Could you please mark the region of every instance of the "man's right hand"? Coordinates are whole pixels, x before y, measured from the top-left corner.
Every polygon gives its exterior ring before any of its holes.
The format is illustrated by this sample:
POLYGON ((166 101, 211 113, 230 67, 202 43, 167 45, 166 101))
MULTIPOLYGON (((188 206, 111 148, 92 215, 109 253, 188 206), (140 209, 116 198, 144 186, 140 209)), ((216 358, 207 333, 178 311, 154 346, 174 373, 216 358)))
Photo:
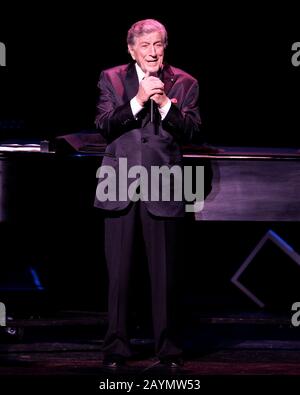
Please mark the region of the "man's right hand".
POLYGON ((139 89, 137 93, 136 98, 138 102, 141 106, 144 106, 146 102, 150 99, 150 97, 156 94, 158 94, 162 95, 164 92, 164 84, 159 78, 152 76, 151 77, 149 72, 147 72, 144 77, 141 81, 139 85, 139 89))

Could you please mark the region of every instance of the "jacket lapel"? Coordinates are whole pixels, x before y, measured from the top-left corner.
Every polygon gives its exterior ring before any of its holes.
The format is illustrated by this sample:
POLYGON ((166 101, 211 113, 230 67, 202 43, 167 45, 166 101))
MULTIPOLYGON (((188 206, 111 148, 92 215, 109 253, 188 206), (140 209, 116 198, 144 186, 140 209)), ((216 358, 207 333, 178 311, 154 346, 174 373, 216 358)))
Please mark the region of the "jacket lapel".
POLYGON ((164 83, 164 89, 167 96, 169 92, 175 82, 175 76, 171 68, 168 64, 165 64, 165 65, 162 71, 162 80, 164 83))
POLYGON ((138 90, 139 85, 138 81, 138 77, 136 72, 135 65, 134 63, 130 63, 126 71, 125 78, 125 88, 128 101, 129 100, 131 100, 136 94, 138 90))

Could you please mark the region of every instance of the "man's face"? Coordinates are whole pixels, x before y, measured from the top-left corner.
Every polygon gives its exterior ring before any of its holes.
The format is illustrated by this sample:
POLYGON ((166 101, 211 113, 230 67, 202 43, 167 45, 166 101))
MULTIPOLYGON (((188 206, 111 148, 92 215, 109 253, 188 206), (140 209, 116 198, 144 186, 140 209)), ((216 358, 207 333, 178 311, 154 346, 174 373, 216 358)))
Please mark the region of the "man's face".
POLYGON ((134 59, 144 72, 157 73, 162 66, 163 62, 164 54, 164 50, 163 37, 160 31, 156 31, 151 33, 145 34, 135 39, 135 44, 132 46, 128 45, 128 49, 133 59, 134 59))

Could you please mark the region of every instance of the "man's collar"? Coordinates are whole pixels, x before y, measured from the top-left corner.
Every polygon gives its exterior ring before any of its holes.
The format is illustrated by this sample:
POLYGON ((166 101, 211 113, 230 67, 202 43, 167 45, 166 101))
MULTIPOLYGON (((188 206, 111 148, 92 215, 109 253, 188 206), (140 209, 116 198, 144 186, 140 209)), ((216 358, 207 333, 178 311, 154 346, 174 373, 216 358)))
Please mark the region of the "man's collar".
POLYGON ((136 63, 135 62, 135 66, 138 78, 139 84, 140 82, 143 78, 144 78, 145 74, 138 64, 136 63))
MULTIPOLYGON (((136 62, 135 65, 135 66, 138 78, 139 84, 140 82, 143 78, 144 78, 145 74, 141 68, 136 62)), ((161 71, 162 71, 161 69, 158 73, 159 78, 161 75, 161 71)))

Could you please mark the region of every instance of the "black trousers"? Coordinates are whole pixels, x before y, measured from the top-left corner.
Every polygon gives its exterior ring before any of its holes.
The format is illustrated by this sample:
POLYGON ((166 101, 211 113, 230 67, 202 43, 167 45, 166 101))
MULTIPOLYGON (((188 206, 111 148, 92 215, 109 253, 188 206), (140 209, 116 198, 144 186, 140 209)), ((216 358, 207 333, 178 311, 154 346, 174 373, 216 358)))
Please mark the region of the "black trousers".
POLYGON ((129 337, 127 330, 128 301, 130 273, 132 267, 136 237, 136 232, 141 230, 142 232, 149 270, 151 285, 152 313, 156 355, 161 358, 168 356, 181 355, 176 332, 174 315, 175 311, 174 300, 175 295, 173 270, 179 255, 178 248, 181 244, 180 233, 182 218, 155 217, 148 212, 143 202, 130 203, 128 208, 121 212, 111 212, 105 218, 105 250, 109 279, 108 312, 109 324, 107 333, 104 340, 103 349, 105 355, 118 354, 127 357, 131 356, 129 337))

